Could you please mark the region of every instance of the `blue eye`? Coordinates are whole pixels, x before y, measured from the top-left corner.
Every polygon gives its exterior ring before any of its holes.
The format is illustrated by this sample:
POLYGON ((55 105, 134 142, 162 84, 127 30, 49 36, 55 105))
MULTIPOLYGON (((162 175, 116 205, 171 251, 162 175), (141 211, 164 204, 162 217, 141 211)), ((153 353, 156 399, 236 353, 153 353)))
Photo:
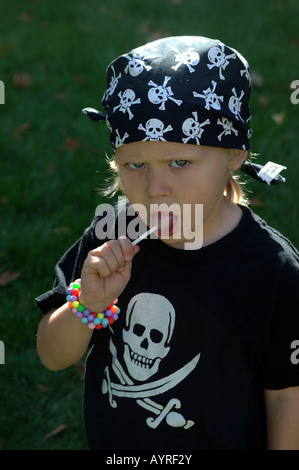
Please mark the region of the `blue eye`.
POLYGON ((175 168, 181 168, 186 166, 189 162, 186 160, 174 160, 170 162, 170 165, 175 168))
POLYGON ((144 168, 144 163, 129 163, 128 165, 131 169, 136 170, 143 168, 144 168))

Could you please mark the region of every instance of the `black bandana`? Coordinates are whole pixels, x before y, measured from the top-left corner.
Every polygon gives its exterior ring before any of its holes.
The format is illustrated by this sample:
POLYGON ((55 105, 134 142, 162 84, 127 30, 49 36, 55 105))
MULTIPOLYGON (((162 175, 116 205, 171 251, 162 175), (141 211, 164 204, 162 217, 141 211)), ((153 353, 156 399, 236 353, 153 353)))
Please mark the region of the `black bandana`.
MULTIPOLYGON (((82 111, 94 120, 105 120, 110 131, 110 139, 113 149, 127 143, 139 141, 166 141, 227 148, 250 149, 249 140, 251 136, 249 99, 251 92, 251 83, 248 63, 240 53, 217 40, 193 36, 180 36, 160 39, 137 48, 119 57, 109 64, 107 71, 107 85, 102 101, 106 114, 89 107, 82 111)), ((246 162, 241 169, 254 177, 259 173, 249 168, 250 163, 246 162)))

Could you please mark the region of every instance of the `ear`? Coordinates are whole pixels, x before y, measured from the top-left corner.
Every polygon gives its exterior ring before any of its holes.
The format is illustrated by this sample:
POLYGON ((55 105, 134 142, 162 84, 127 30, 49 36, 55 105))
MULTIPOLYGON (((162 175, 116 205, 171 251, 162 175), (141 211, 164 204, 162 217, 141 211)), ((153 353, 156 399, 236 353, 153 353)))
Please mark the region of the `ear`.
POLYGON ((228 165, 228 170, 232 171, 237 170, 240 168, 246 159, 248 152, 247 150, 239 149, 230 149, 228 165))

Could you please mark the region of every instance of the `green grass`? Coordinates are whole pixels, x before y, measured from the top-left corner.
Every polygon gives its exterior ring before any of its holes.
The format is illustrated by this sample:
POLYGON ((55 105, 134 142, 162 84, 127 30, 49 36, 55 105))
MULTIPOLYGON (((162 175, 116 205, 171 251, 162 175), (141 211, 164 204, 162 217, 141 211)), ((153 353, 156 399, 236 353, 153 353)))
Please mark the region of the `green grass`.
POLYGON ((6 365, 0 365, 0 449, 87 449, 83 426, 82 409, 83 384, 75 367, 59 372, 50 372, 41 365, 35 351, 36 331, 40 316, 32 299, 52 286, 53 267, 60 256, 81 234, 90 221, 98 204, 102 202, 96 191, 105 169, 104 154, 110 151, 108 135, 103 126, 92 122, 80 113, 84 106, 99 106, 104 88, 106 66, 115 57, 149 40, 167 35, 194 34, 218 38, 240 51, 263 80, 263 87, 254 86, 252 101, 253 127, 252 150, 260 154, 258 162, 276 161, 288 167, 286 184, 273 188, 255 183, 249 183, 250 196, 255 202, 252 208, 299 247, 298 220, 298 143, 299 139, 298 122, 299 105, 293 105, 290 100, 290 83, 298 77, 299 36, 298 31, 298 0, 271 1, 205 0, 166 1, 116 0, 103 1, 93 0, 45 0, 33 1, 15 0, 0 2, 0 78, 5 84, 5 105, 0 105, 0 167, 0 274, 6 271, 20 273, 17 279, 1 287, 0 338, 5 343, 6 365), (27 74, 31 81, 30 86, 17 86, 17 74, 27 74), (51 439, 44 439, 47 434, 61 424, 67 424, 66 429, 51 439), (275 113, 284 118, 279 125, 272 119, 275 113))

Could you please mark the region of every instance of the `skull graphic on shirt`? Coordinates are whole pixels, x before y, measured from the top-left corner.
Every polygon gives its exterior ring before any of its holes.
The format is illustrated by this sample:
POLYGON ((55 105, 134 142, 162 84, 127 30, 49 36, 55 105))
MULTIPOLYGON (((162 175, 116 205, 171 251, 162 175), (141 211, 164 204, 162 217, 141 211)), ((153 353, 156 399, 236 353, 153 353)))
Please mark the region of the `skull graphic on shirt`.
POLYGON ((108 394, 111 407, 117 408, 116 397, 121 397, 135 399, 138 405, 157 416, 155 417, 150 416, 145 420, 148 426, 154 429, 164 420, 170 426, 188 429, 194 425, 194 421, 185 419, 182 413, 174 410, 181 408, 181 401, 177 398, 172 398, 163 405, 151 399, 172 389, 186 378, 196 367, 200 357, 199 353, 185 365, 167 376, 156 380, 151 379, 158 373, 161 363, 169 353, 171 348, 170 344, 174 329, 176 316, 174 307, 168 299, 162 295, 150 293, 139 293, 130 300, 127 307, 124 327, 122 331, 120 344, 114 344, 114 334, 110 339, 110 350, 112 357, 111 368, 106 366, 104 379, 102 385, 102 394, 108 394), (111 376, 112 370, 119 381, 114 382, 111 376))
POLYGON ((143 381, 148 379, 158 371, 161 360, 165 358, 170 349, 169 344, 173 331, 175 319, 175 312, 171 303, 164 297, 152 294, 132 299, 128 305, 126 320, 126 329, 123 329, 124 351, 124 361, 131 376, 136 380, 143 381))

